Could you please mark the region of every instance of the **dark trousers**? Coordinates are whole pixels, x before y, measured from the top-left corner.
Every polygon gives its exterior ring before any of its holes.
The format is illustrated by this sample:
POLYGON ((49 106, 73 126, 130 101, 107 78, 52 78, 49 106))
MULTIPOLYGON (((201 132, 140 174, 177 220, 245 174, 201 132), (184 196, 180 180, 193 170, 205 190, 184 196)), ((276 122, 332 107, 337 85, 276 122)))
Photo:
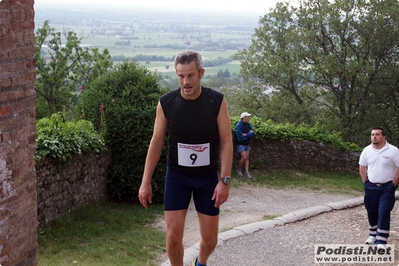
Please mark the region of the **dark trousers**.
POLYGON ((392 182, 388 182, 383 184, 378 184, 372 183, 367 180, 364 184, 364 189, 365 193, 364 198, 364 204, 367 211, 369 226, 370 224, 370 229, 369 236, 376 236, 376 244, 386 244, 389 236, 390 224, 390 214, 394 206, 395 202, 395 187, 392 182))

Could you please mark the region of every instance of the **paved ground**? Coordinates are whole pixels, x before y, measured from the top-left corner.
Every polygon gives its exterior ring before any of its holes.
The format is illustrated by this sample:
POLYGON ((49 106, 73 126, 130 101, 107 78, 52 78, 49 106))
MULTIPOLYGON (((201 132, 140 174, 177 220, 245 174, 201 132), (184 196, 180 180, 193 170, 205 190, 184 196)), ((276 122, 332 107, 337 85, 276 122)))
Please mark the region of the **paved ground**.
MULTIPOLYGON (((273 205, 279 206, 277 213, 281 211, 281 206, 285 206, 284 210, 290 210, 272 220, 260 220, 256 222, 238 225, 227 230, 222 227, 219 236, 219 244, 214 253, 208 261, 208 266, 231 266, 238 265, 247 266, 284 265, 314 265, 314 244, 363 244, 367 236, 368 227, 365 210, 362 205, 362 196, 338 195, 326 195, 314 193, 295 191, 285 191, 288 199, 283 197, 284 193, 279 195, 280 200, 273 205), (306 206, 298 209, 302 205, 306 206), (291 199, 290 194, 295 200, 291 199)), ((388 243, 396 245, 395 254, 396 263, 377 265, 399 265, 399 213, 397 204, 392 212, 391 233, 388 243)), ((233 193, 229 199, 230 203, 225 205, 223 212, 231 213, 230 208, 239 209, 240 203, 249 202, 248 198, 241 198, 233 193)), ((185 249, 185 262, 187 266, 198 253, 198 244, 197 242, 185 249)), ((261 200, 266 209, 273 209, 272 202, 261 200)), ((170 265, 167 260, 160 265, 170 265)), ((221 221, 225 217, 221 213, 221 221)), ((332 264, 317 264, 321 265, 334 265, 332 264)), ((374 265, 372 264, 357 264, 361 265, 374 265)), ((275 191, 266 191, 271 192, 278 193, 275 191)), ((193 233, 189 230, 188 234, 193 233)))
MULTIPOLYGON (((358 207, 348 208, 326 212, 303 220, 288 222, 282 225, 278 225, 224 241, 217 249, 208 262, 209 266, 236 265, 248 266, 285 265, 304 265, 302 266, 314 265, 314 244, 363 244, 367 236, 368 227, 366 217, 366 211, 361 203, 358 207)), ((388 243, 396 245, 395 254, 396 263, 378 265, 399 265, 399 217, 398 206, 396 206, 392 214, 391 233, 388 243)), ((364 264, 349 264, 352 265, 377 265, 372 263, 364 264)), ((315 264, 318 265, 335 265, 333 264, 315 264)), ((309 209, 309 214, 315 209, 309 209)))

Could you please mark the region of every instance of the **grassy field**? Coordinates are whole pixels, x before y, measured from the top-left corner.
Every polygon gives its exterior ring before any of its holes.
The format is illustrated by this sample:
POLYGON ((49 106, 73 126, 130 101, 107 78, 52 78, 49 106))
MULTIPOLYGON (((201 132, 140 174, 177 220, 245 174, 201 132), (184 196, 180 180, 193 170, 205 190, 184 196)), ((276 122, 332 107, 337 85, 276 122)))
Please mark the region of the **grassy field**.
POLYGON ((141 206, 129 204, 107 202, 90 206, 83 206, 72 211, 58 220, 51 226, 39 230, 38 236, 39 250, 39 266, 84 265, 94 265, 98 266, 121 265, 137 266, 150 265, 155 265, 152 261, 156 254, 164 250, 165 237, 163 232, 150 226, 163 212, 160 205, 145 209, 141 206))
MULTIPOLYGON (((89 29, 84 29, 80 28, 73 31, 80 33, 82 45, 90 45, 93 47, 98 47, 101 49, 108 49, 111 56, 123 56, 126 58, 132 58, 137 55, 158 56, 162 56, 166 58, 171 58, 177 55, 182 49, 150 48, 146 48, 145 45, 155 45, 162 46, 170 44, 173 45, 181 45, 181 41, 162 38, 154 34, 139 37, 139 40, 131 40, 132 46, 123 46, 115 45, 116 42, 120 41, 120 37, 115 35, 97 35, 89 34, 89 29)), ((143 66, 154 72, 156 71, 163 74, 174 74, 173 61, 166 62, 162 61, 150 61, 149 63, 144 61, 137 61, 143 66), (164 68, 167 64, 171 67, 168 69, 164 68)), ((199 50, 204 60, 214 60, 220 58, 227 58, 235 55, 239 51, 235 50, 214 50, 199 50)), ((231 62, 213 67, 206 68, 206 75, 216 75, 218 71, 228 69, 231 75, 238 74, 240 70, 240 62, 236 60, 231 62)), ((215 36, 212 38, 216 38, 220 37, 220 41, 224 41, 232 36, 228 35, 226 36, 215 36)), ((247 44, 249 36, 243 38, 247 44)))
MULTIPOLYGON (((154 206, 146 209, 136 204, 127 204, 107 202, 90 206, 84 206, 72 211, 61 218, 52 225, 40 230, 38 236, 39 242, 39 266, 61 266, 65 265, 104 266, 112 265, 129 266, 155 265, 154 260, 157 254, 165 252, 165 233, 151 225, 163 214, 162 205, 154 206)), ((362 184, 358 175, 354 174, 292 170, 281 170, 277 171, 267 170, 252 172, 255 179, 251 181, 235 176, 231 186, 238 188, 245 182, 251 182, 251 185, 273 187, 279 189, 301 188, 311 191, 318 190, 327 193, 338 193, 351 194, 355 191, 362 191, 362 184)), ((275 217, 264 217, 268 219, 275 217)))
POLYGON ((280 189, 299 188, 308 189, 314 191, 322 191, 326 193, 331 193, 352 194, 355 190, 356 192, 363 191, 363 186, 359 174, 334 172, 304 171, 306 170, 279 170, 277 171, 268 169, 261 171, 261 174, 256 174, 257 178, 256 183, 266 186, 280 189))
MULTIPOLYGON (((138 61, 140 65, 144 66, 150 70, 151 71, 161 73, 164 75, 169 75, 175 78, 175 72, 173 64, 173 62, 171 62, 151 61, 150 63, 147 63, 143 61, 138 61), (168 65, 169 67, 168 69, 164 66, 168 65)), ((220 70, 224 71, 228 69, 231 75, 239 73, 240 67, 239 61, 233 61, 216 67, 212 67, 206 68, 205 77, 209 75, 212 76, 216 75, 220 70)))

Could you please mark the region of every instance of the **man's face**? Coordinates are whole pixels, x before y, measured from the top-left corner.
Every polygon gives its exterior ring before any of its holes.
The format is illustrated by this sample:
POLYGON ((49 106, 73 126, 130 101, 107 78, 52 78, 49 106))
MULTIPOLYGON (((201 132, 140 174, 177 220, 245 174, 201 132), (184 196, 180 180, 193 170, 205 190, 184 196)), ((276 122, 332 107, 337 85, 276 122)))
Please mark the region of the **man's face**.
POLYGON ((247 116, 242 119, 244 123, 248 123, 250 120, 250 116, 247 116))
POLYGON ((375 145, 377 145, 385 143, 385 136, 382 135, 382 131, 378 129, 379 130, 372 130, 371 133, 371 142, 375 145))
POLYGON ((191 100, 198 98, 201 93, 201 78, 203 77, 205 70, 198 71, 198 70, 194 61, 190 63, 182 65, 183 64, 177 64, 176 68, 176 72, 181 90, 181 94, 183 98, 191 100))

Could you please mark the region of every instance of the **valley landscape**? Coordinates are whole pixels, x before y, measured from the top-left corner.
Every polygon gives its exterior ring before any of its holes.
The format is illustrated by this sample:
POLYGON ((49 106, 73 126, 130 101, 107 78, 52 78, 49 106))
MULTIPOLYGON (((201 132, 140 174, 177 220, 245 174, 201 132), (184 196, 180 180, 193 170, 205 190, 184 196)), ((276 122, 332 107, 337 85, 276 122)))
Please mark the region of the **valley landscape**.
POLYGON ((60 32, 74 31, 81 39, 81 45, 96 47, 100 49, 108 49, 114 62, 119 62, 125 59, 134 59, 150 70, 167 75, 174 74, 173 61, 176 54, 185 49, 197 50, 203 55, 206 68, 206 76, 214 76, 220 70, 229 72, 233 75, 238 74, 240 67, 239 62, 233 59, 233 55, 241 49, 247 48, 251 43, 251 39, 260 17, 256 15, 222 12, 211 9, 207 12, 203 11, 180 12, 173 9, 166 10, 145 8, 141 7, 135 8, 112 7, 104 8, 99 7, 87 8, 69 7, 65 5, 35 5, 35 20, 36 30, 43 26, 44 21, 48 20, 51 27, 60 32))

